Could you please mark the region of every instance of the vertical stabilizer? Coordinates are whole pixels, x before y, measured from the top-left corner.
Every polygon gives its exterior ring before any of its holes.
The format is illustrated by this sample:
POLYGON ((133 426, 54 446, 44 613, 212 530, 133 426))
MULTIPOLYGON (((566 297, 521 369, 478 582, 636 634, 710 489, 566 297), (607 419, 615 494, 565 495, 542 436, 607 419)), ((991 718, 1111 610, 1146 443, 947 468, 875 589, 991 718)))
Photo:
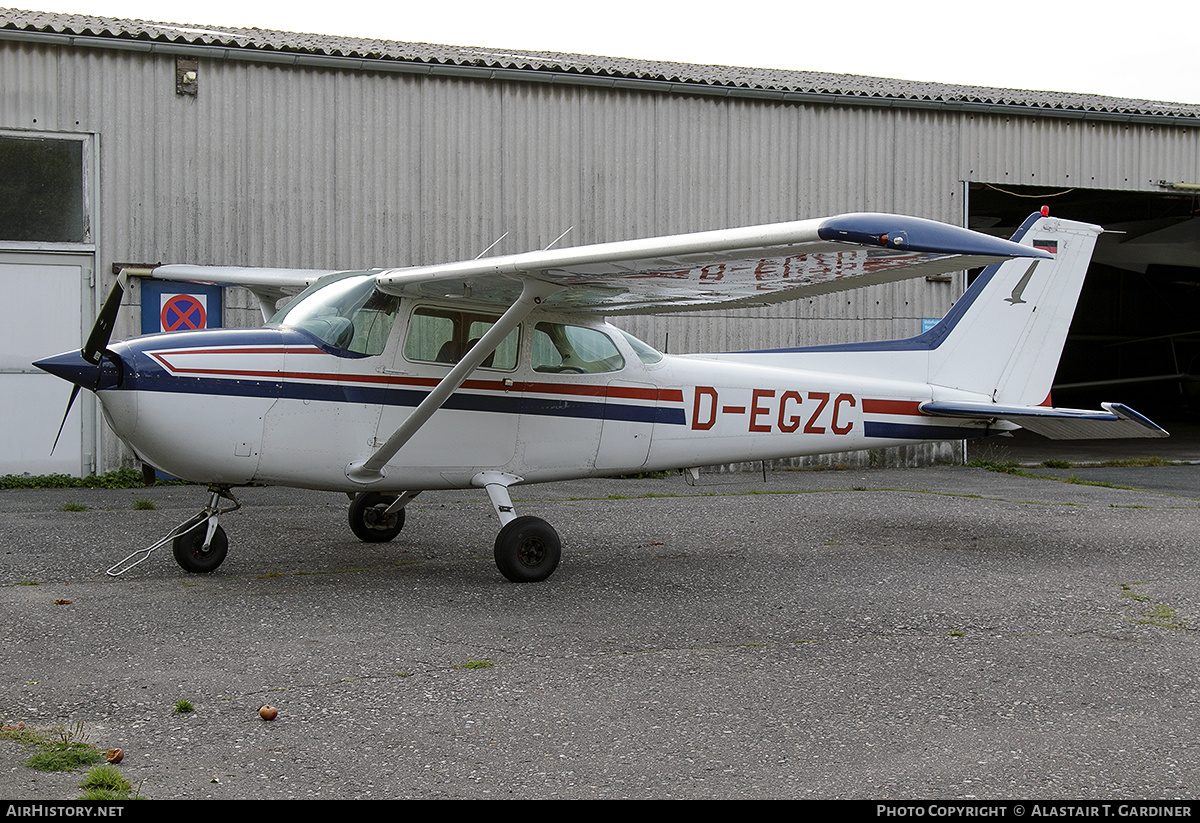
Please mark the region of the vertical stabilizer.
POLYGON ((988 395, 994 404, 1039 405, 1047 399, 1100 227, 1037 215, 1025 221, 1012 240, 1052 252, 1054 259, 1035 261, 1016 259, 986 268, 943 321, 927 334, 940 337, 930 349, 929 382, 934 385, 988 395))

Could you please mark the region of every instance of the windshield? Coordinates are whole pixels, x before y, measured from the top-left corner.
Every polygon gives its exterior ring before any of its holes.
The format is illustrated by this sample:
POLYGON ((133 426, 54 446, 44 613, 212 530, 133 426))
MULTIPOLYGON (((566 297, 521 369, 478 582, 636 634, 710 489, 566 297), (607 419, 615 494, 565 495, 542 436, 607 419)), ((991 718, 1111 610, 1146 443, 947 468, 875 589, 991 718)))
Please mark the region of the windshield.
POLYGON ((269 322, 309 332, 331 347, 366 355, 377 355, 383 352, 399 306, 399 298, 379 292, 375 287, 375 273, 348 273, 314 284, 274 315, 269 322))

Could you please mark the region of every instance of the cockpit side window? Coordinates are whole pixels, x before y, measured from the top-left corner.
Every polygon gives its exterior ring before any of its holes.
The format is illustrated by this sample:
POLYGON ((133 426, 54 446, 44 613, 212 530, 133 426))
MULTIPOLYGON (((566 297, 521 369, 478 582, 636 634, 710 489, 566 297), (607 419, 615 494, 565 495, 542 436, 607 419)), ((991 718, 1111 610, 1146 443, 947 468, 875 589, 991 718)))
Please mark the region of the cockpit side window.
POLYGON ((541 322, 536 325, 533 338, 532 365, 536 372, 553 373, 594 374, 618 371, 624 367, 625 361, 617 347, 607 335, 597 329, 549 322, 541 322))
POLYGON ((648 365, 652 365, 663 361, 663 355, 655 349, 627 332, 620 330, 625 339, 642 362, 648 365))
POLYGON ((372 272, 339 276, 331 281, 315 284, 278 312, 269 322, 307 331, 332 348, 365 355, 380 355, 384 350, 401 301, 398 297, 382 293, 375 288, 375 276, 372 272))
MULTIPOLYGON (((457 363, 498 320, 498 316, 431 307, 417 307, 410 320, 403 354, 407 360, 451 364, 457 363)), ((516 367, 518 352, 519 331, 515 328, 501 343, 499 347, 481 363, 481 367, 510 370, 516 367)))

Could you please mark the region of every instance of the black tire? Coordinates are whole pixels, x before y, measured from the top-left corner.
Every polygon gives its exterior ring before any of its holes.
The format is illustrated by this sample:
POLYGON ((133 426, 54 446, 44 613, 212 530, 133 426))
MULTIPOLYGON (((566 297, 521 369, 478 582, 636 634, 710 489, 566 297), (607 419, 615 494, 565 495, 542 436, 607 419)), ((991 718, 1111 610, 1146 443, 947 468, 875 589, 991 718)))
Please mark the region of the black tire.
POLYGON ((190 573, 209 573, 219 567, 225 558, 228 550, 228 541, 224 529, 218 524, 208 550, 203 549, 203 545, 207 532, 208 521, 202 521, 173 540, 173 555, 179 566, 190 573))
POLYGON ((373 492, 356 494, 349 508, 349 524, 352 531, 363 542, 387 542, 393 540, 402 530, 405 520, 405 512, 404 508, 390 515, 384 515, 385 510, 398 498, 373 492))
POLYGON ((511 521, 500 530, 495 542, 494 558, 499 571, 510 581, 520 583, 541 581, 546 579, 557 569, 561 556, 561 544, 557 532, 544 520, 531 516, 521 516, 511 521))

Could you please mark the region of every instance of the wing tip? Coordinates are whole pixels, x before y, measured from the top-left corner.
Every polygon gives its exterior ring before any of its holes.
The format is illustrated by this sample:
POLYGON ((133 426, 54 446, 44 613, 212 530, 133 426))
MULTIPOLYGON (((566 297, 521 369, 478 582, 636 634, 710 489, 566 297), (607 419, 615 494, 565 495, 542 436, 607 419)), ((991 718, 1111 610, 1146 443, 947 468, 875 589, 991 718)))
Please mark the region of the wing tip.
POLYGON ((828 218, 819 226, 818 235, 822 240, 848 242, 900 251, 946 254, 988 256, 1000 258, 1022 257, 1040 259, 1053 259, 1053 255, 1046 251, 949 224, 910 216, 879 213, 853 213, 828 218))

